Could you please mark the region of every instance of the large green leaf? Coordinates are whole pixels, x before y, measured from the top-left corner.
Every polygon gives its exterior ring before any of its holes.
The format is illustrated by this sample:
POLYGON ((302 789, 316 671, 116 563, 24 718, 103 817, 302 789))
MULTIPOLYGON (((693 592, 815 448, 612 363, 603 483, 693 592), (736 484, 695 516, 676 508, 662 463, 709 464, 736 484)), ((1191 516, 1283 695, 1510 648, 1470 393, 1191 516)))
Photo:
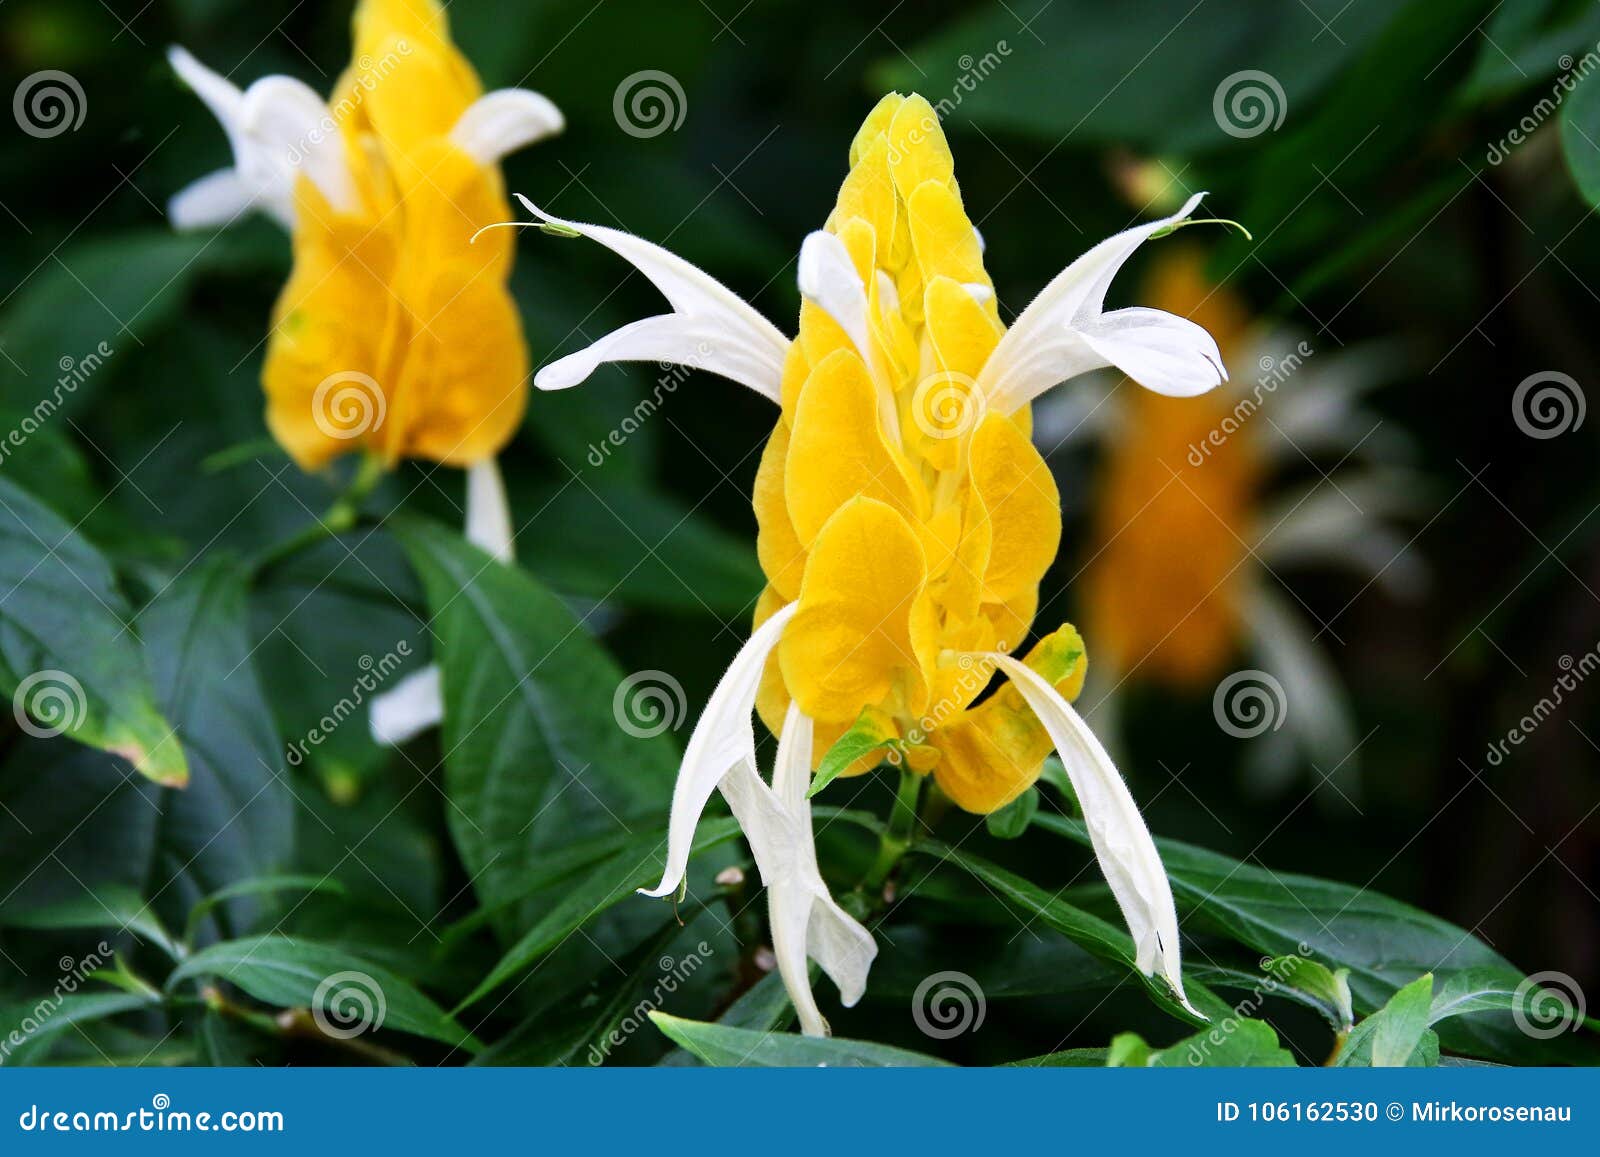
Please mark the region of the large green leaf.
MULTIPOLYGON (((1474 969, 1480 982, 1495 975, 1500 986, 1515 990, 1523 974, 1467 930, 1370 889, 1251 865, 1178 841, 1156 840, 1181 913, 1190 911, 1202 924, 1268 956, 1307 955, 1330 966, 1350 969, 1349 984, 1357 1012, 1370 1012, 1384 1005, 1395 992, 1422 974, 1474 969)), ((1446 1044, 1460 1051, 1491 1058, 1538 1058, 1556 1046, 1528 1038, 1505 1016, 1480 1012, 1452 1019, 1443 1033, 1446 1044)), ((1088 834, 1081 821, 1040 815, 1034 825, 1091 847, 1088 834)))
POLYGON ((1585 83, 1579 85, 1562 106, 1560 120, 1560 134, 1567 165, 1585 201, 1591 206, 1600 207, 1600 86, 1585 83))
MULTIPOLYGON (((669 741, 662 735, 638 737, 624 730, 612 710, 624 674, 553 595, 524 571, 495 562, 455 533, 430 522, 408 518, 396 521, 398 536, 421 577, 431 611, 446 708, 442 732, 450 830, 480 898, 491 906, 520 891, 522 882, 548 853, 576 840, 623 831, 654 830, 642 817, 661 814, 669 798, 677 763, 669 741)), ((504 926, 526 927, 539 914, 530 910, 504 926)))
POLYGON ((1426 974, 1399 990, 1385 1006, 1359 1023, 1349 1035, 1335 1062, 1337 1066, 1404 1067, 1423 1067, 1436 1064, 1438 1059, 1438 1040, 1429 1029, 1433 1000, 1433 975, 1426 974))
MULTIPOLYGON (((157 696, 178 729, 171 747, 184 750, 193 775, 186 790, 163 789, 130 776, 116 761, 100 753, 53 741, 22 744, 0 771, 0 832, 0 878, 17 881, 0 900, 8 905, 33 906, 80 899, 85 891, 120 885, 133 889, 160 913, 167 928, 182 927, 191 907, 204 896, 245 880, 281 871, 289 859, 293 833, 292 799, 283 776, 283 752, 249 660, 250 646, 244 627, 243 571, 223 558, 191 568, 147 606, 140 620, 157 696)), ((251 900, 241 896, 219 905, 210 915, 225 935, 237 931, 250 919, 251 900)))
POLYGON ((283 936, 263 936, 217 943, 187 959, 168 979, 169 989, 187 980, 212 977, 232 983, 259 1000, 282 1007, 303 1007, 321 1011, 340 1032, 349 1032, 360 1023, 363 1032, 388 1027, 473 1051, 481 1047, 478 1041, 439 1006, 401 977, 362 958, 321 943, 283 936))
POLYGON ((156 704, 156 696, 131 622, 132 616, 107 563, 87 541, 57 515, 5 477, 0 477, 0 692, 12 697, 19 719, 28 718, 27 729, 37 735, 65 735, 128 759, 140 772, 159 784, 182 785, 189 776, 184 751, 156 704))
POLYGON ((56 1036, 71 1028, 131 1011, 155 1007, 158 1002, 152 997, 116 992, 49 994, 31 1002, 24 1000, 0 1008, 0 1025, 6 1026, 7 1033, 15 1033, 19 1040, 8 1037, 0 1044, 5 1050, 0 1056, 0 1064, 39 1063, 56 1036))
POLYGON ((1277 1035, 1270 1025, 1260 1020, 1231 1018, 1217 1026, 1197 1033, 1163 1049, 1154 1049, 1134 1033, 1122 1034, 1113 1040, 1104 1062, 1110 1067, 1296 1067, 1294 1057, 1279 1044, 1277 1035))
POLYGON ((658 1011, 650 1013, 650 1018, 665 1035, 708 1065, 723 1067, 945 1067, 949 1063, 927 1055, 878 1044, 832 1037, 822 1038, 733 1027, 678 1018, 658 1011))

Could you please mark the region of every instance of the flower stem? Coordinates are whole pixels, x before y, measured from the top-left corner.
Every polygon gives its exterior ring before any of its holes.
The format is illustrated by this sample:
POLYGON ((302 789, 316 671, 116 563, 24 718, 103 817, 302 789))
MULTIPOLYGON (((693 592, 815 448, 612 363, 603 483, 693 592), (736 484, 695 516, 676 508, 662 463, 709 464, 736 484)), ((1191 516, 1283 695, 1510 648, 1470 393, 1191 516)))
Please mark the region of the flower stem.
POLYGON ((309 546, 349 530, 355 525, 362 504, 382 477, 385 467, 383 457, 369 450, 364 454, 356 471, 348 485, 339 494, 322 517, 261 554, 255 561, 255 569, 259 572, 267 570, 309 546))
POLYGON ((863 881, 863 887, 869 895, 879 894, 913 841, 917 820, 917 812, 923 777, 906 767, 901 767, 898 790, 887 826, 881 837, 877 859, 863 881))

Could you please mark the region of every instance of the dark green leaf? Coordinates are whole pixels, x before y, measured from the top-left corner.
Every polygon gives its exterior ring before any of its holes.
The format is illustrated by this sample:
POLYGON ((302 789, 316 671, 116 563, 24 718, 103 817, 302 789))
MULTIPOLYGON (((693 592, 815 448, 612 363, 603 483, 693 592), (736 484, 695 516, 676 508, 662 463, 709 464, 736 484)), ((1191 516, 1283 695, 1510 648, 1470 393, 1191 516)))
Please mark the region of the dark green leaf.
POLYGON ((1426 1047, 1433 1001, 1433 976, 1426 974, 1399 990, 1386 1005, 1358 1024, 1348 1037, 1335 1062, 1336 1066, 1421 1067, 1437 1063, 1438 1043, 1436 1035, 1426 1047))
POLYGON ((1039 795, 1036 788, 1030 787, 1009 804, 985 817, 988 833, 998 839, 1016 839, 1025 833, 1039 809, 1039 795))
POLYGON ((925 1055, 888 1046, 833 1037, 823 1038, 737 1028, 677 1018, 658 1011, 650 1013, 650 1018, 664 1034, 708 1065, 723 1067, 945 1067, 947 1062, 925 1055))
POLYGON ((35 929, 94 929, 109 928, 128 932, 155 945, 175 960, 183 952, 151 908, 134 889, 123 885, 111 884, 38 906, 23 908, 9 906, 0 910, 0 926, 35 929))
POLYGON ((1277 1035, 1269 1024, 1259 1020, 1230 1018, 1163 1049, 1153 1049, 1134 1033, 1121 1034, 1113 1040, 1104 1063, 1109 1067, 1295 1067, 1296 1063, 1292 1055, 1280 1046, 1277 1035))
POLYGON ((59 996, 47 995, 31 1003, 24 1001, 12 1004, 0 1011, 0 1025, 6 1026, 7 1037, 0 1037, 0 1064, 37 1063, 56 1036, 73 1027, 138 1009, 154 1007, 157 1002, 150 997, 117 992, 70 993, 59 996), (20 1043, 9 1036, 13 1031, 21 1038, 20 1043))

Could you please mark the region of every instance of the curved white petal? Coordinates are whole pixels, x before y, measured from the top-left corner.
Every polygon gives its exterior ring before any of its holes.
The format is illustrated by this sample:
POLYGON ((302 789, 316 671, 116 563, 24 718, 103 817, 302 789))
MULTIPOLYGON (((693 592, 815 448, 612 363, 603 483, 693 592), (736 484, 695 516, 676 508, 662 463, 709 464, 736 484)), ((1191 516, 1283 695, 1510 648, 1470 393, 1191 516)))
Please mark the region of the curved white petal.
POLYGON ((430 665, 408 675, 392 688, 373 699, 369 716, 369 728, 373 740, 381 746, 398 746, 441 722, 443 713, 440 672, 438 666, 430 665))
POLYGON ((237 158, 241 150, 244 93, 240 89, 220 74, 202 64, 191 53, 179 46, 170 46, 167 54, 170 65, 179 76, 196 94, 213 114, 223 129, 237 158))
POLYGON ((252 192, 241 180, 236 170, 229 168, 216 171, 191 183, 168 200, 167 213, 174 227, 180 230, 211 228, 229 224, 250 209, 255 201, 252 192))
POLYGON ((545 390, 565 389, 584 381, 601 363, 630 361, 654 361, 703 369, 742 383, 776 402, 780 401, 783 364, 790 341, 751 306, 714 278, 663 248, 620 230, 565 220, 544 212, 519 193, 520 202, 541 221, 581 234, 611 249, 645 275, 672 305, 674 312, 626 325, 584 349, 543 367, 535 376, 535 386, 545 390))
POLYGON ((1052 739, 1076 791, 1097 858, 1134 940, 1137 968, 1147 976, 1159 971, 1184 1006, 1197 1015, 1184 994, 1176 912, 1168 879, 1153 840, 1122 777, 1091 730, 1049 682, 1019 660, 1000 652, 987 656, 1004 670, 1052 739))
POLYGON ((1116 367, 1136 383, 1159 394, 1178 397, 1195 396, 1208 391, 1227 379, 1219 348, 1210 334, 1201 326, 1185 318, 1154 309, 1135 307, 1109 312, 1080 331, 1084 343, 1108 365, 1116 367))
POLYGON ((802 296, 820 308, 842 328, 869 367, 873 364, 868 324, 868 302, 865 286, 843 242, 834 234, 824 231, 814 231, 807 236, 801 246, 798 264, 798 286, 802 296))
POLYGON ((510 563, 514 558, 514 544, 509 508, 502 479, 495 459, 491 457, 470 466, 467 471, 465 538, 501 562, 510 563))
POLYGON ((736 765, 746 765, 754 777, 755 739, 751 718, 764 665, 799 604, 791 604, 773 615, 751 636, 720 679, 690 737, 674 788, 669 821, 667 859, 661 882, 653 889, 639 889, 643 895, 658 897, 678 890, 684 877, 696 827, 710 795, 736 765))
MULTIPOLYGON (((1153 324, 1148 316, 1158 311, 1104 313, 1104 299, 1112 278, 1142 242, 1190 216, 1204 194, 1195 194, 1175 215, 1131 228, 1108 239, 1083 254, 1045 287, 1005 334, 982 371, 978 382, 992 404, 1004 412, 1013 412, 1058 383, 1087 370, 1131 360, 1145 372, 1157 371, 1165 392, 1191 394, 1203 392, 1221 382, 1220 360, 1188 357, 1179 366, 1170 363, 1178 330, 1153 324), (1156 343, 1157 349, 1142 359, 1134 356, 1141 339, 1156 343)), ((1196 348, 1191 335, 1188 348, 1196 348)))
POLYGON ((519 88, 495 90, 479 98, 464 111, 449 133, 449 139, 480 164, 486 166, 496 164, 504 157, 534 142, 562 132, 565 126, 564 117, 554 103, 539 93, 519 88))

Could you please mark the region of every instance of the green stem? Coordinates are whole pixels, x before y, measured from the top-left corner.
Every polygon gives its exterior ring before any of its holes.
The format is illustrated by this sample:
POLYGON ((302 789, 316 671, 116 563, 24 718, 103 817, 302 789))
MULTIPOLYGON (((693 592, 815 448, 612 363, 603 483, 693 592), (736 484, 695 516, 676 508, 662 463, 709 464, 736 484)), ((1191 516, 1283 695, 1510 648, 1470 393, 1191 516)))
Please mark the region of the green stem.
POLYGON ((321 518, 265 551, 255 561, 255 570, 264 572, 305 548, 349 530, 355 526, 362 505, 383 475, 385 464, 381 456, 368 450, 364 455, 356 472, 349 483, 321 518))
POLYGON ((880 838, 879 850, 876 860, 863 882, 863 887, 870 897, 879 894, 913 841, 917 822, 917 812, 923 777, 906 767, 901 767, 898 789, 887 827, 880 838))

